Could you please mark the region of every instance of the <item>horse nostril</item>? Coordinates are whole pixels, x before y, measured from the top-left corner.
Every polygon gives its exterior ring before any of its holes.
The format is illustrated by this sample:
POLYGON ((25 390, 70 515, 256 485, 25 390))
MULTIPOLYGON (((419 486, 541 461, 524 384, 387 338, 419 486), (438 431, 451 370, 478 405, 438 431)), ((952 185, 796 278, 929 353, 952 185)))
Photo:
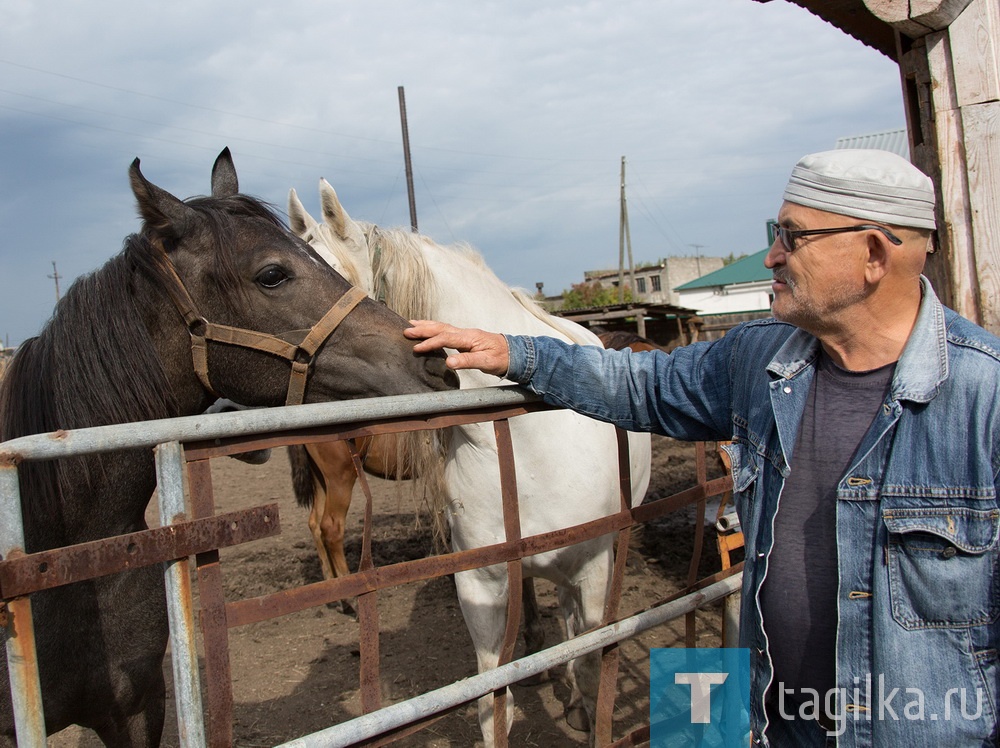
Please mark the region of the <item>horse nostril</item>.
POLYGON ((431 355, 424 357, 424 365, 427 372, 432 376, 441 379, 450 388, 459 388, 459 380, 457 374, 453 371, 447 368, 444 355, 431 355))

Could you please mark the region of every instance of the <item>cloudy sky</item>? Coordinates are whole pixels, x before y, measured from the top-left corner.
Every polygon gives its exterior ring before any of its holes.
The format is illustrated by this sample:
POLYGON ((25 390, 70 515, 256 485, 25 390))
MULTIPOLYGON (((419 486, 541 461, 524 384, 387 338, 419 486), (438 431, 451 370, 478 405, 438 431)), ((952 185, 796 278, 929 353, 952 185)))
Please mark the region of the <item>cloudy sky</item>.
POLYGON ((620 158, 627 158, 627 191, 633 252, 637 263, 672 255, 724 255, 763 249, 765 221, 776 213, 786 175, 801 154, 832 148, 837 138, 904 126, 896 64, 784 0, 761 4, 747 0, 624 0, 599 2, 342 0, 338 2, 205 0, 152 3, 133 0, 0 0, 0 340, 14 345, 41 330, 55 303, 54 261, 63 291, 75 277, 101 266, 138 226, 126 169, 137 155, 147 178, 183 198, 208 192, 210 165, 223 146, 231 147, 243 190, 285 209, 289 187, 295 187, 310 211, 318 215, 317 180, 327 177, 352 216, 388 226, 409 224, 397 88, 405 88, 419 228, 440 243, 466 241, 477 247, 504 282, 533 290, 538 281, 552 295, 581 280, 584 270, 618 265, 620 158))

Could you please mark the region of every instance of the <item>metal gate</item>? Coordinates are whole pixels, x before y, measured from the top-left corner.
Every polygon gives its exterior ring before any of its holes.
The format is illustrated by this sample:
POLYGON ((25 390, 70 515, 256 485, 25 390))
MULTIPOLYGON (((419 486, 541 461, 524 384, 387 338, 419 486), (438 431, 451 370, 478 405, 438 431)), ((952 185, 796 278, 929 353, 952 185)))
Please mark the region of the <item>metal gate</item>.
MULTIPOLYGON (((695 503, 703 521, 705 500, 731 489, 730 478, 706 479, 704 448, 698 451, 698 485, 671 497, 630 509, 631 483, 626 435, 618 431, 621 505, 618 513, 581 525, 531 537, 521 537, 509 418, 552 408, 518 387, 500 387, 246 411, 99 427, 25 437, 0 444, 0 593, 19 746, 45 746, 44 720, 31 621, 30 593, 144 565, 164 563, 177 715, 181 746, 231 746, 233 701, 229 664, 228 629, 357 596, 360 632, 362 716, 287 744, 299 746, 380 745, 420 729, 444 712, 493 692, 497 746, 506 745, 505 686, 591 651, 603 651, 595 737, 597 745, 636 745, 648 739, 648 726, 613 743, 611 717, 614 706, 618 642, 739 590, 741 564, 694 584, 679 594, 623 621, 617 619, 626 553, 616 553, 615 570, 603 627, 511 663, 521 610, 521 558, 615 532, 619 548, 626 549, 632 526, 695 503), (260 597, 230 602, 224 600, 218 549, 280 533, 277 505, 271 504, 215 516, 208 459, 267 447, 444 427, 492 420, 498 445, 506 540, 496 545, 378 567, 371 562, 371 496, 362 473, 359 478, 367 497, 361 567, 357 573, 260 597), (501 562, 507 565, 509 584, 508 623, 499 668, 382 709, 379 686, 377 595, 386 588, 501 562), (155 450, 161 528, 33 554, 25 554, 17 465, 26 460, 50 459, 137 447, 155 450), (195 557, 204 661, 204 688, 198 666, 189 557, 195 557)), ((700 553, 704 521, 696 526, 696 555, 700 553)), ((695 558, 688 578, 694 583, 695 558)))

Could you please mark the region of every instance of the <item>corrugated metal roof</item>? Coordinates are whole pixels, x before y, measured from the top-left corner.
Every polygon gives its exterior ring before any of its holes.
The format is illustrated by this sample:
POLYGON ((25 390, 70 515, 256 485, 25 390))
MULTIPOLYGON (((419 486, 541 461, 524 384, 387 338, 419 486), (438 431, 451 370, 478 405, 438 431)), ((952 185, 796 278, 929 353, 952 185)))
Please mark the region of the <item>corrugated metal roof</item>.
POLYGON ((677 292, 712 287, 719 287, 742 283, 747 283, 770 280, 772 276, 772 272, 764 266, 764 259, 770 248, 766 248, 755 253, 698 278, 674 288, 677 292))
POLYGON ((910 159, 908 135, 906 129, 896 129, 864 135, 837 138, 835 149, 865 149, 889 151, 909 160, 910 159))
MULTIPOLYGON (((865 44, 880 52, 894 61, 898 58, 893 27, 878 18, 868 9, 863 0, 787 0, 788 2, 802 7, 865 44)), ((756 0, 757 2, 766 3, 772 0, 756 0)))

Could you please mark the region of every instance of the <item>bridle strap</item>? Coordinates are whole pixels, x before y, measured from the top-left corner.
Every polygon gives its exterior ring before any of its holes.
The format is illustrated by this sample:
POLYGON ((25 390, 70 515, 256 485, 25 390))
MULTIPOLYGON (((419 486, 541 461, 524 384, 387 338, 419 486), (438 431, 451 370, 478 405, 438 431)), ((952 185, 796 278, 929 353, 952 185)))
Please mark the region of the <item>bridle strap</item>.
MULTIPOLYGON (((204 387, 216 397, 222 397, 211 384, 208 368, 207 345, 209 341, 261 351, 290 361, 291 369, 286 405, 301 404, 310 369, 317 351, 349 314, 367 295, 362 289, 352 286, 317 323, 309 329, 301 343, 296 344, 270 334, 208 322, 198 311, 194 302, 165 252, 162 256, 163 266, 171 282, 167 284, 166 290, 183 318, 191 337, 192 359, 194 370, 204 387)), ((290 331, 289 335, 299 331, 290 331)))
POLYGON ((360 302, 369 296, 361 289, 353 285, 311 329, 304 340, 296 348, 295 354, 291 359, 291 372, 288 393, 286 399, 286 405, 300 404, 303 400, 308 375, 316 352, 347 316, 360 302), (297 358, 299 352, 304 353, 309 359, 303 360, 297 358))

